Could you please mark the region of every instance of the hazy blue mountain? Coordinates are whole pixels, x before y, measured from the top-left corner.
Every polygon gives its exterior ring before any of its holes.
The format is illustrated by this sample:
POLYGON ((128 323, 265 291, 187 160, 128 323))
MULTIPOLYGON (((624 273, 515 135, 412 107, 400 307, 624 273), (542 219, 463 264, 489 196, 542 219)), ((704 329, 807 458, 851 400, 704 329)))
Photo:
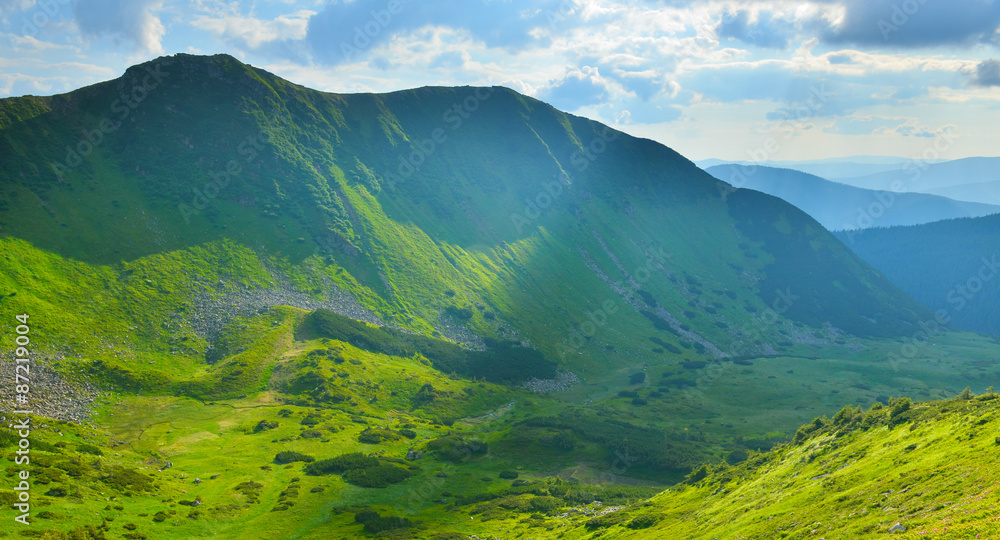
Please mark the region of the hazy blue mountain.
POLYGON ((965 184, 955 186, 938 188, 927 190, 928 193, 940 195, 954 199, 964 201, 976 201, 993 204, 1000 204, 1000 180, 996 181, 965 184))
POLYGON ((770 160, 757 162, 714 159, 696 161, 696 164, 704 169, 717 165, 734 164, 744 165, 753 164, 763 166, 796 170, 828 179, 832 178, 855 177, 887 172, 903 169, 911 160, 903 157, 889 156, 847 156, 842 158, 834 158, 810 160, 770 160))
POLYGON ((793 170, 767 167, 746 167, 738 165, 719 165, 705 170, 719 179, 746 188, 761 191, 778 197, 800 208, 829 229, 861 229, 878 226, 912 225, 959 217, 977 217, 1000 212, 1000 206, 951 200, 940 196, 917 193, 896 193, 859 188, 826 180, 817 176, 793 170))
MULTIPOLYGON (((923 163, 916 161, 910 161, 901 169, 854 177, 830 176, 831 180, 863 188, 897 191, 934 193, 943 194, 939 189, 996 181, 1000 180, 1000 157, 973 157, 938 163, 923 163)), ((999 202, 995 200, 985 200, 974 196, 970 200, 981 202, 999 202)))

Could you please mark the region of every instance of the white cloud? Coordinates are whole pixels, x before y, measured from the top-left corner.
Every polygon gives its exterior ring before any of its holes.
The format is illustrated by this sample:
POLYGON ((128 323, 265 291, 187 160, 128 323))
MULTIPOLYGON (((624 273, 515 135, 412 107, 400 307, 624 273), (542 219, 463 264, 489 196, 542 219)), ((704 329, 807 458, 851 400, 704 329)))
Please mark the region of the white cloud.
POLYGON ((306 37, 309 19, 317 12, 309 10, 300 10, 293 13, 282 15, 270 20, 265 20, 249 16, 230 14, 232 15, 215 16, 199 15, 190 23, 197 28, 208 31, 225 40, 237 43, 250 49, 256 49, 269 42, 284 40, 300 40, 306 37))
POLYGON ((133 43, 142 51, 154 54, 163 54, 162 38, 167 32, 157 13, 163 6, 164 0, 78 0, 74 7, 75 20, 82 34, 93 38, 109 36, 118 41, 123 40, 133 43))

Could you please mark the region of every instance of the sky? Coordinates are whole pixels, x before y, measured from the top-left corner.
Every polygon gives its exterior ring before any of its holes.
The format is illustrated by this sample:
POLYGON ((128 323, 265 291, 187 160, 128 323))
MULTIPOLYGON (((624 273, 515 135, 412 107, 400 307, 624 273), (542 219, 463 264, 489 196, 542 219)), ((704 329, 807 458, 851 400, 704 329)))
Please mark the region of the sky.
POLYGON ((253 2, 214 0, 0 0, 0 97, 56 94, 120 76, 128 66, 171 53, 227 54, 302 85, 329 92, 383 92, 430 85, 502 85, 547 102, 565 111, 595 119, 628 133, 662 142, 691 159, 798 160, 886 154, 912 159, 949 159, 1000 154, 1000 0, 816 0, 807 2, 765 1, 603 0, 260 0, 253 2))

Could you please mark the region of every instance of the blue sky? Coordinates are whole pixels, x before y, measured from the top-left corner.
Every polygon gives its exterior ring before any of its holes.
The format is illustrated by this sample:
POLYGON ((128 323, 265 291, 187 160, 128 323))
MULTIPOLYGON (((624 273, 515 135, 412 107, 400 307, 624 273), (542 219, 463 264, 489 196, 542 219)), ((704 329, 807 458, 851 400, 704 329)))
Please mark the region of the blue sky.
POLYGON ((691 158, 795 160, 860 155, 923 156, 945 132, 949 141, 939 159, 1000 154, 1000 0, 816 0, 811 2, 523 0, 379 0, 329 1, 265 0, 242 2, 199 0, 0 0, 0 96, 56 94, 118 76, 130 65, 163 55, 181 52, 203 54, 227 53, 300 84, 330 92, 380 92, 427 85, 505 85, 558 107, 664 143, 691 158))

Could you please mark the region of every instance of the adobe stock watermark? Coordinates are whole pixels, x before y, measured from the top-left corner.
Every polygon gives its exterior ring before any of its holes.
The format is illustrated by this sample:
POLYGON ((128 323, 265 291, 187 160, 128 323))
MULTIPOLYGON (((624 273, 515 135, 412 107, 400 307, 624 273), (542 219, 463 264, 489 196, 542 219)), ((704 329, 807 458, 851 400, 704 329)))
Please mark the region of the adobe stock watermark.
MULTIPOLYGON (((201 188, 192 188, 193 194, 190 205, 183 203, 178 203, 178 210, 181 214, 186 224, 190 224, 190 218, 199 214, 208 207, 211 201, 219 196, 223 189, 229 185, 233 178, 239 175, 243 169, 243 165, 235 159, 231 159, 227 163, 224 170, 209 173, 210 180, 201 188)), ((265 149, 266 145, 270 140, 269 134, 262 130, 256 135, 244 138, 238 146, 237 151, 247 164, 253 163, 259 156, 259 152, 265 149)))
POLYGON ((21 35, 29 37, 36 38, 40 31, 59 15, 63 7, 71 5, 71 0, 42 0, 37 2, 36 6, 39 7, 29 16, 25 16, 21 18, 21 35))
POLYGON ((929 0, 905 0, 899 3, 893 3, 891 7, 891 14, 888 19, 882 18, 876 24, 885 42, 889 41, 891 34, 898 31, 910 21, 911 17, 915 15, 929 0))
POLYGON ((472 94, 443 111, 441 118, 447 129, 440 127, 433 129, 427 138, 411 143, 413 149, 408 155, 399 155, 399 162, 396 173, 387 173, 387 180, 384 184, 390 189, 394 189, 400 184, 405 182, 415 173, 419 171, 421 166, 448 140, 448 133, 456 131, 496 92, 496 87, 481 87, 475 89, 472 94))
POLYGON ((784 115, 777 127, 780 137, 767 137, 758 148, 747 150, 751 163, 740 164, 739 168, 733 170, 727 182, 718 182, 717 186, 724 203, 729 195, 746 184, 751 176, 756 173, 760 163, 767 161, 782 148, 781 143, 786 142, 797 133, 803 130, 808 119, 818 116, 831 97, 836 94, 827 91, 825 84, 821 82, 820 86, 812 85, 807 100, 793 109, 785 111, 784 115))
POLYGON ((373 40, 379 37, 392 22, 395 16, 401 13, 411 0, 389 0, 383 9, 370 11, 370 18, 365 24, 353 27, 354 33, 352 42, 345 41, 341 43, 340 48, 345 60, 349 62, 372 44, 373 40))
POLYGON ((17 483, 13 488, 17 499, 11 506, 20 512, 13 520, 26 526, 30 524, 29 517, 31 494, 30 470, 26 466, 30 464, 31 442, 30 436, 32 429, 30 416, 33 412, 30 405, 31 387, 30 373, 32 356, 29 320, 29 314, 20 314, 15 316, 14 327, 15 358, 14 375, 15 402, 13 413, 20 418, 12 418, 9 427, 18 443, 13 458, 14 463, 23 467, 16 474, 17 483))
POLYGON ((899 371, 899 367, 908 363, 919 353, 919 347, 926 344, 934 337, 944 332, 946 326, 951 320, 954 313, 961 312, 976 296, 982 292, 988 282, 1000 275, 1000 261, 994 253, 990 258, 982 257, 980 261, 981 265, 971 276, 951 289, 945 296, 945 301, 951 306, 950 310, 943 308, 937 310, 932 320, 919 322, 920 329, 912 336, 905 340, 898 353, 889 353, 888 360, 895 373, 899 371))
MULTIPOLYGON (((541 182, 541 188, 534 197, 525 199, 525 209, 519 213, 511 213, 510 218, 518 233, 522 233, 524 228, 547 213, 557 203, 565 188, 572 187, 571 177, 564 173, 562 177, 551 182, 541 182)), ((570 156, 570 162, 580 173, 585 172, 600 155, 607 151, 610 143, 618 140, 618 133, 612 131, 610 127, 605 127, 602 133, 596 136, 581 150, 574 151, 570 156)))
POLYGON ((60 182, 66 182, 65 175, 80 165, 98 147, 104 142, 106 136, 118 130, 123 122, 128 119, 132 113, 163 81, 170 74, 160 70, 162 65, 158 63, 154 67, 146 66, 146 72, 140 84, 134 85, 128 93, 121 95, 110 104, 110 112, 115 114, 115 121, 110 116, 102 118, 92 129, 82 129, 82 136, 75 145, 66 146, 66 156, 64 161, 51 163, 52 168, 60 182))

